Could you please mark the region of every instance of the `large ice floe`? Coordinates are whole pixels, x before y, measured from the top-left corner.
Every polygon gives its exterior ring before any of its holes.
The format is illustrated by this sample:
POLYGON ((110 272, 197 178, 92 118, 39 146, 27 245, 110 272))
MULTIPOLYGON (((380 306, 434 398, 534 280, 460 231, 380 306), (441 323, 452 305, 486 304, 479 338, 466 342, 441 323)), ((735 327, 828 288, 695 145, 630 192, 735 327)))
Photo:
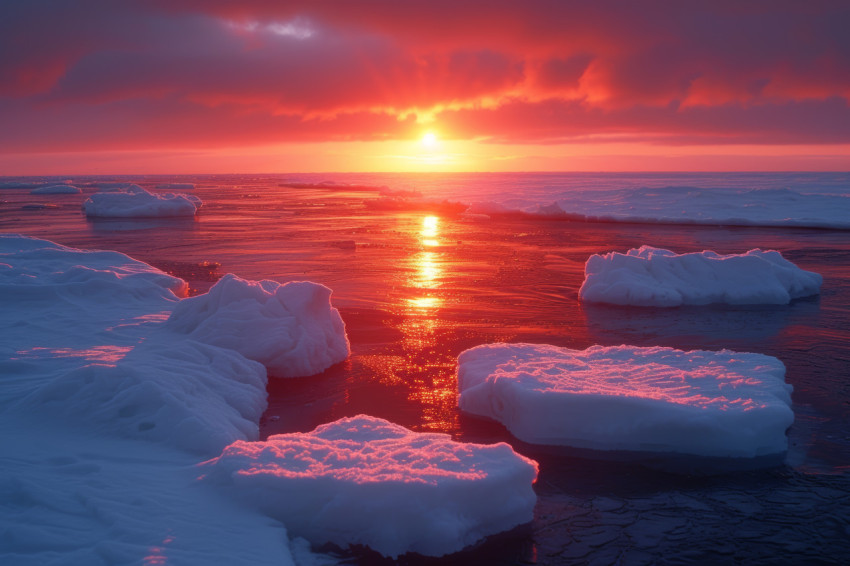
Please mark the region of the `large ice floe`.
POLYGON ((331 289, 312 282, 291 282, 283 285, 273 281, 247 281, 229 273, 218 281, 207 294, 185 299, 176 306, 166 325, 168 329, 186 334, 198 341, 238 351, 247 358, 260 362, 276 377, 298 377, 316 374, 348 357, 349 347, 343 323, 338 311, 330 305, 331 289))
POLYGON ((624 253, 613 252, 602 255, 593 255, 586 261, 585 280, 579 292, 581 301, 652 307, 673 307, 685 305, 729 304, 734 305, 757 304, 787 304, 794 299, 819 294, 823 276, 816 273, 803 270, 784 258, 778 251, 751 250, 742 254, 721 255, 712 251, 678 254, 668 250, 644 246, 624 253))
POLYGON ((169 193, 155 194, 136 185, 131 185, 113 187, 109 186, 105 187, 99 192, 93 194, 84 202, 83 207, 86 215, 90 217, 118 217, 122 218, 141 217, 167 217, 194 216, 202 205, 201 199, 194 195, 169 193))
POLYGON ((514 454, 508 446, 480 447, 452 443, 446 436, 419 434, 367 417, 333 423, 303 438, 323 443, 326 454, 304 452, 300 478, 287 485, 281 478, 245 477, 242 454, 255 454, 267 471, 297 457, 280 438, 257 444, 260 417, 266 406, 266 368, 246 355, 297 373, 322 369, 348 351, 343 326, 329 300, 329 290, 314 283, 279 284, 226 277, 205 296, 181 300, 187 283, 118 252, 80 250, 29 237, 0 234, 0 510, 0 565, 82 564, 284 565, 316 563, 305 539, 288 537, 288 523, 313 541, 373 544, 384 553, 445 553, 532 518, 534 464, 514 454), (334 456, 350 455, 352 460, 340 461, 332 474, 334 456), (231 497, 231 482, 246 500, 231 497), (274 355, 275 339, 279 339, 284 355, 274 355))
POLYGON ((727 351, 683 351, 670 348, 622 346, 610 347, 595 346, 582 350, 531 344, 491 344, 466 350, 458 357, 459 408, 465 412, 491 418, 504 424, 517 438, 530 443, 607 450, 670 452, 715 457, 754 457, 781 453, 787 450, 786 430, 794 421, 790 395, 792 387, 784 382, 785 368, 781 361, 766 355, 727 351))
POLYGON ((362 544, 392 558, 410 551, 435 557, 463 549, 488 535, 531 521, 536 498, 532 486, 538 472, 536 463, 515 453, 508 444, 484 445, 454 442, 446 434, 414 432, 381 419, 360 415, 317 427, 313 432, 276 435, 263 442, 236 442, 227 447, 220 456, 204 464, 205 481, 232 490, 235 496, 285 523, 291 533, 317 543, 362 544))

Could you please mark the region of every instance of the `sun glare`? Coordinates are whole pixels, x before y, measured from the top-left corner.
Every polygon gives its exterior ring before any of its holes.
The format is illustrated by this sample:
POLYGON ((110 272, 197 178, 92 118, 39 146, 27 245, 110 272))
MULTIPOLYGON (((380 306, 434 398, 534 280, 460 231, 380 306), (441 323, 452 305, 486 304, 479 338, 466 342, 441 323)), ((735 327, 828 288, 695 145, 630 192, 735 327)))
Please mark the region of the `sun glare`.
POLYGON ((424 133, 421 140, 422 144, 427 147, 431 148, 436 147, 438 140, 436 135, 433 131, 429 131, 424 133))

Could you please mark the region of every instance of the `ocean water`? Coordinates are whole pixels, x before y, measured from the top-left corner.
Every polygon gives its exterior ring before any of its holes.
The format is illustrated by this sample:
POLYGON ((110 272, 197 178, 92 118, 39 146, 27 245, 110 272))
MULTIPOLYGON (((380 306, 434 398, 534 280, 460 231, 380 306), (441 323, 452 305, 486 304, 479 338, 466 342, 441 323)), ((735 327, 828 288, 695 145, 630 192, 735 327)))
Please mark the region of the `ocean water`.
MULTIPOLYGON (((186 279, 195 293, 204 292, 225 272, 252 279, 313 280, 332 287, 353 347, 350 360, 312 378, 270 381, 270 405, 261 423, 262 435, 305 430, 341 417, 367 412, 417 430, 446 432, 458 439, 480 442, 505 441, 541 463, 534 522, 490 539, 471 550, 435 561, 406 557, 405 562, 516 564, 615 563, 840 563, 850 552, 850 230, 755 226, 590 222, 531 215, 471 216, 444 202, 498 202, 519 210, 592 193, 602 199, 626 189, 703 190, 719 197, 747 190, 850 195, 850 174, 764 174, 372 174, 62 178, 83 188, 82 195, 30 195, 28 189, 0 188, 0 230, 36 236, 74 247, 118 250, 186 279), (501 425, 459 414, 456 408, 455 358, 464 348, 495 341, 545 342, 567 347, 626 344, 751 351, 776 356, 787 365, 787 381, 794 386, 795 423, 789 431, 789 451, 781 458, 748 463, 533 447, 516 441, 501 425), (780 307, 718 307, 650 309, 580 305, 577 296, 589 254, 625 250, 645 244, 686 252, 707 249, 730 254, 755 248, 776 249, 801 267, 825 275, 821 295, 780 307), (86 219, 79 207, 98 181, 136 182, 150 189, 163 182, 193 182, 204 205, 198 217, 187 219, 86 219)), ((364 548, 340 554, 345 562, 368 564, 387 562, 364 548)))

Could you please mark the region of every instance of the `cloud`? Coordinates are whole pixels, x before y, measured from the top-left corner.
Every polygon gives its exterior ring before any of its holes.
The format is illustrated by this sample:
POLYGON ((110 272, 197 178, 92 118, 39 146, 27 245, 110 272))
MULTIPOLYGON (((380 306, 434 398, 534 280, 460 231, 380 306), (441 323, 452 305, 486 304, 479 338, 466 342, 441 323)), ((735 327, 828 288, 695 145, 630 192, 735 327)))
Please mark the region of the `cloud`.
POLYGON ((719 1, 709 3, 545 0, 472 2, 374 0, 363 2, 174 0, 113 2, 104 0, 35 1, 3 4, 0 24, 0 120, 8 125, 0 135, 3 151, 88 147, 185 147, 313 140, 410 138, 416 128, 415 119, 435 121, 445 136, 522 143, 546 143, 579 138, 595 141, 625 137, 675 143, 837 143, 847 141, 850 88, 850 4, 838 1, 719 1))

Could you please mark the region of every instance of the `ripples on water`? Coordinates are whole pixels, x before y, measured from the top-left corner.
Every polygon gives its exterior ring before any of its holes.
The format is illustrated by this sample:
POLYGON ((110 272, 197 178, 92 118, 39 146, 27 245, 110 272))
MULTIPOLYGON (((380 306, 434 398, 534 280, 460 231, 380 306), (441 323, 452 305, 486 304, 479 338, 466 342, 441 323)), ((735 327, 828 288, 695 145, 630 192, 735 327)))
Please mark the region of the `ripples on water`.
MULTIPOLYGON (((344 416, 367 413, 419 430, 447 432, 458 439, 481 442, 506 441, 541 463, 534 523, 492 538, 471 550, 439 560, 408 558, 409 562, 510 564, 515 563, 838 563, 850 555, 850 260, 850 231, 583 223, 509 218, 473 221, 427 209, 372 206, 379 193, 359 187, 340 189, 277 186, 281 179, 200 179, 196 193, 206 203, 197 219, 86 220, 78 209, 85 195, 30 195, 25 191, 3 190, 2 231, 19 232, 79 247, 118 250, 187 279, 195 293, 206 291, 223 273, 232 272, 246 278, 284 281, 308 279, 329 285, 346 323, 353 350, 349 360, 313 378, 271 381, 270 406, 261 424, 263 435, 305 430, 344 416), (789 431, 790 451, 781 461, 758 462, 756 469, 741 469, 740 463, 688 458, 667 458, 534 447, 515 441, 501 425, 461 415, 456 410, 455 357, 466 348, 493 341, 545 342, 573 348, 620 343, 760 352, 778 357, 788 366, 787 381, 794 385, 795 423, 789 431), (776 249, 799 266, 825 275, 822 295, 783 307, 742 307, 650 309, 579 305, 577 295, 588 254, 626 249, 644 244, 686 252, 710 249, 733 254, 756 247, 776 249), (60 206, 26 211, 20 206, 37 200, 60 206)), ((429 189, 445 195, 464 182, 480 191, 487 181, 503 192, 523 183, 542 192, 553 177, 471 176, 414 178, 395 175, 351 180, 398 189, 429 189)), ((737 184, 776 183, 775 177, 696 177, 696 182, 737 184)), ((570 182, 610 186, 622 178, 572 176, 570 182)), ((385 563, 366 550, 343 555, 348 562, 385 563)), ((839 175, 817 178, 822 187, 848 187, 847 178, 839 175)), ((787 184, 812 183, 812 179, 786 177, 787 184)))

